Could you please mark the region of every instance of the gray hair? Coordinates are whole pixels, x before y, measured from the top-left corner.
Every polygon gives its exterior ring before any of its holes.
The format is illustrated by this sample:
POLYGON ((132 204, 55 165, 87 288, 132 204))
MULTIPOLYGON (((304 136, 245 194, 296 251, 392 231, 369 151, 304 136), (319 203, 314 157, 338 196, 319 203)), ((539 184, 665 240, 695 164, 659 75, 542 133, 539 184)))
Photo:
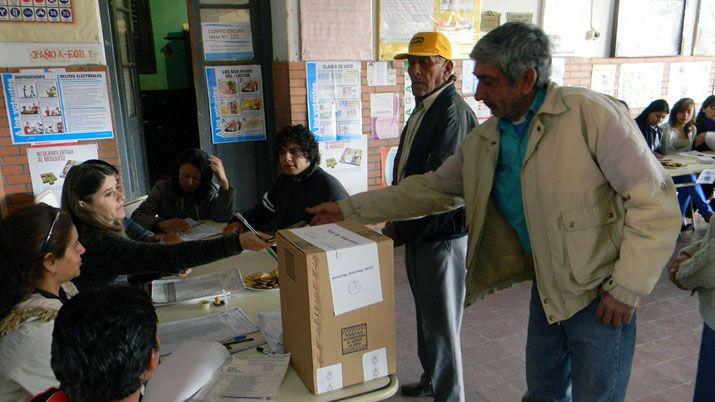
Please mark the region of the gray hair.
POLYGON ((508 22, 491 31, 479 40, 470 54, 470 58, 474 59, 477 63, 492 64, 496 65, 512 84, 530 68, 535 68, 537 73, 536 88, 547 86, 551 72, 551 53, 549 40, 545 32, 535 25, 518 22, 508 22))

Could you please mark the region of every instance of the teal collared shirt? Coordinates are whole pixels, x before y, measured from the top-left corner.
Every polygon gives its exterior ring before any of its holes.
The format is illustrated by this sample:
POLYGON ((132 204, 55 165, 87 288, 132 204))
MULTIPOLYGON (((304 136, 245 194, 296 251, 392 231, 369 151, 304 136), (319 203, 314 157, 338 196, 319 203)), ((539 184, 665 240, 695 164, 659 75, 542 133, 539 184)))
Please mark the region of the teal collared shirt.
POLYGON ((546 93, 546 88, 542 88, 537 93, 526 115, 522 121, 516 124, 504 118, 499 120, 498 127, 501 132, 499 153, 492 192, 493 198, 498 208, 512 227, 516 230, 521 244, 525 253, 531 254, 531 247, 524 212, 520 172, 523 164, 528 142, 529 130, 531 122, 536 113, 543 104, 546 93))

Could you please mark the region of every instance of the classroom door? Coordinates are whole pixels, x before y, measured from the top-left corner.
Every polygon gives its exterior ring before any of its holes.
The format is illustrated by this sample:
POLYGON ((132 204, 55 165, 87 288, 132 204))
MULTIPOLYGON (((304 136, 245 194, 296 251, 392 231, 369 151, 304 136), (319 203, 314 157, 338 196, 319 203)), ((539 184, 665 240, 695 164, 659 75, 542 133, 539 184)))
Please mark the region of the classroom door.
POLYGON ((237 189, 236 198, 236 209, 244 210, 254 205, 268 188, 276 172, 268 141, 233 142, 214 144, 212 140, 212 125, 209 109, 206 69, 237 66, 260 66, 262 83, 264 119, 267 136, 269 140, 274 129, 274 120, 272 78, 272 47, 270 2, 263 0, 188 0, 188 11, 192 60, 194 72, 200 144, 202 149, 208 153, 216 155, 222 159, 231 186, 237 189), (250 37, 252 43, 241 52, 222 53, 216 49, 216 40, 209 44, 208 38, 203 37, 204 28, 218 25, 242 29, 250 25, 250 37), (204 49, 205 42, 207 47, 212 50, 204 49))

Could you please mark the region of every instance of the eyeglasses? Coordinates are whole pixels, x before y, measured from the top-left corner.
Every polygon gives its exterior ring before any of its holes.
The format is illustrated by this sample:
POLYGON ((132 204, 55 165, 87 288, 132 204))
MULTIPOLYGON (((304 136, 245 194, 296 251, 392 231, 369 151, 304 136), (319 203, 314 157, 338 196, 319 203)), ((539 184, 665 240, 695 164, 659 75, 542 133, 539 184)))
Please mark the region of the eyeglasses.
POLYGON ((42 251, 41 255, 42 253, 43 257, 47 251, 47 249, 48 243, 53 233, 54 228, 60 216, 62 210, 58 210, 52 223, 46 238, 43 244, 42 251))

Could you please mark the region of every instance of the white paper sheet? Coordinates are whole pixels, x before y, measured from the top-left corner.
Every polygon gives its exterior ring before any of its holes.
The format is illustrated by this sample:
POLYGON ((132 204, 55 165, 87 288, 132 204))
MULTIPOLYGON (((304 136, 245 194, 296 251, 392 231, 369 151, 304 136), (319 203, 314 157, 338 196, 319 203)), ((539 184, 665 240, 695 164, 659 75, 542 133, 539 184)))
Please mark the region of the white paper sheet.
POLYGON ((210 381, 216 372, 226 361, 230 357, 227 349, 218 342, 203 342, 191 341, 184 343, 171 355, 163 359, 156 373, 147 384, 143 399, 144 402, 182 402, 189 398, 210 381))
POLYGON ((470 59, 471 60, 462 60, 462 94, 475 94, 477 88, 478 80, 474 74, 473 74, 475 66, 475 61, 470 59))
POLYGON ((329 224, 320 226, 292 229, 291 232, 326 252, 330 277, 334 314, 338 315, 383 301, 382 294, 380 272, 377 244, 373 241, 352 232, 335 224, 329 224))
POLYGON ((188 341, 214 341, 218 342, 228 340, 236 336, 258 331, 258 327, 255 326, 240 308, 234 308, 225 312, 196 317, 189 319, 160 324, 158 330, 161 341, 161 346, 160 351, 162 355, 172 353, 179 347, 181 343, 188 341))
POLYGON ((173 279, 152 281, 152 301, 156 304, 166 304, 195 301, 203 299, 207 299, 226 294, 245 288, 244 282, 239 269, 235 268, 230 270, 202 275, 182 280, 173 279))
POLYGON ((259 328, 271 350, 276 353, 283 353, 282 323, 281 318, 281 311, 278 309, 259 313, 257 319, 259 328))
POLYGON ((388 375, 387 362, 387 358, 386 347, 364 353, 362 357, 364 381, 368 381, 387 376, 388 375))
POLYGON ((592 70, 591 85, 591 89, 597 92, 603 93, 608 95, 615 96, 615 82, 617 65, 613 64, 611 65, 593 65, 592 70))
POLYGON ((202 223, 200 223, 190 218, 184 220, 190 225, 191 229, 190 233, 188 234, 181 235, 180 238, 183 241, 189 241, 202 240, 214 236, 222 234, 220 231, 212 227, 202 223))
POLYGON ((369 61, 367 64, 367 74, 368 86, 389 86, 396 85, 396 70, 394 66, 394 62, 380 61, 369 61))
POLYGON ((323 367, 316 369, 317 389, 318 394, 337 390, 343 387, 342 363, 339 363, 334 365, 323 367))
POLYGON ((702 171, 699 175, 696 183, 699 184, 713 184, 715 181, 715 169, 707 169, 702 171))
POLYGON ((283 355, 262 355, 234 356, 230 359, 220 368, 211 382, 196 394, 190 401, 198 402, 209 401, 234 401, 238 398, 267 399, 274 399, 278 397, 280 387, 289 365, 290 354, 283 355))

